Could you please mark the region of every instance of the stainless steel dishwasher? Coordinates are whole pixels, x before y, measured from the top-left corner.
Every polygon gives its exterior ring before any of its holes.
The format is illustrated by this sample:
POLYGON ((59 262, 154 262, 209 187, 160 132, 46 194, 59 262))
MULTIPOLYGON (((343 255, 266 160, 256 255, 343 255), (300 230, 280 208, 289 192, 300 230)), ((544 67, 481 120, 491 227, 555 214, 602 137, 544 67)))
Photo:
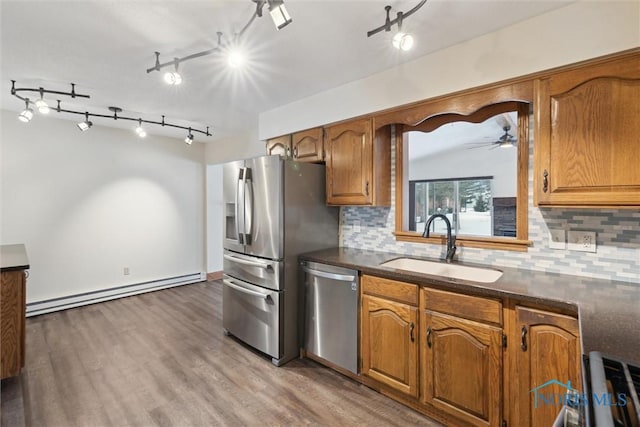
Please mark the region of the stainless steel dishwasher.
POLYGON ((306 352, 319 357, 351 372, 358 374, 358 320, 357 316, 358 308, 358 289, 359 283, 357 270, 353 270, 334 266, 310 262, 304 262, 300 265, 304 273, 304 279, 306 299, 304 348, 306 352))

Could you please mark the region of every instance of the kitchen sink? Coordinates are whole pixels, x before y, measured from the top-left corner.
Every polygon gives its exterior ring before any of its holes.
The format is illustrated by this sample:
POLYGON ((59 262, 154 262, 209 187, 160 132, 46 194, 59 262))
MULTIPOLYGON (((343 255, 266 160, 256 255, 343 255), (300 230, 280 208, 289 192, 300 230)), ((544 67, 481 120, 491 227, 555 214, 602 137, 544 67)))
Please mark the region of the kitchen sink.
POLYGON ((411 258, 398 258, 393 260, 382 263, 380 266, 419 273, 484 283, 492 283, 496 281, 504 274, 498 270, 487 268, 473 267, 456 264, 423 260, 411 258))

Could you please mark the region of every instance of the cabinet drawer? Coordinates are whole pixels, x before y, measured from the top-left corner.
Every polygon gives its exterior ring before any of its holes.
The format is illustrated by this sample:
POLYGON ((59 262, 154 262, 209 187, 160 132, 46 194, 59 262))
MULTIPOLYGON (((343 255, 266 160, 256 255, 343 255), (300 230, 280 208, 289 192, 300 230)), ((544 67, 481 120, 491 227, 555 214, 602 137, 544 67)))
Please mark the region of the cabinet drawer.
POLYGON ((364 294, 375 295, 417 306, 418 304, 418 285, 372 276, 363 275, 362 280, 362 289, 364 294))
POLYGON ((502 325, 502 305, 500 301, 479 297, 428 288, 422 288, 423 308, 431 310, 473 320, 492 323, 502 325))

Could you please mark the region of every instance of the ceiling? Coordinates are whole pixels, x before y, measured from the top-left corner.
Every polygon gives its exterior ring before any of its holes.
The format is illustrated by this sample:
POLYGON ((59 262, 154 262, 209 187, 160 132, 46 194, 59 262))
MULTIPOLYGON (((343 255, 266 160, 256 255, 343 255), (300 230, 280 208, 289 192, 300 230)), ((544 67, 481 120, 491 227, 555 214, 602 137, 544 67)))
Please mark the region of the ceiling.
MULTIPOLYGON (((70 90, 69 82, 76 83, 77 92, 91 95, 89 100, 61 98, 63 107, 101 113, 110 105, 123 108, 122 114, 157 121, 163 115, 172 123, 203 128, 211 125, 213 137, 196 136, 196 141, 207 142, 256 129, 260 113, 348 82, 360 79, 410 60, 566 5, 569 1, 491 0, 432 0, 404 22, 403 30, 414 34, 417 43, 412 51, 402 53, 392 48, 390 42, 392 34, 383 32, 367 38, 366 32, 384 23, 384 5, 391 4, 393 13, 410 10, 419 1, 334 1, 286 0, 285 4, 294 22, 278 32, 267 13, 251 25, 242 38, 250 60, 243 69, 229 69, 221 55, 210 55, 179 64, 184 80, 180 86, 168 86, 162 80, 163 72, 145 72, 155 64, 154 50, 161 53, 161 63, 214 47, 217 30, 229 35, 240 30, 252 15, 256 5, 251 0, 109 1, 0 0, 1 22, 0 107, 19 112, 25 104, 10 95, 10 79, 16 80, 19 87, 37 87, 65 91, 70 90)), ((184 132, 154 126, 148 133, 184 137, 184 132)), ((96 119, 95 124, 119 127, 132 127, 131 122, 96 119)), ((78 121, 78 116, 52 112, 51 116, 78 121)))

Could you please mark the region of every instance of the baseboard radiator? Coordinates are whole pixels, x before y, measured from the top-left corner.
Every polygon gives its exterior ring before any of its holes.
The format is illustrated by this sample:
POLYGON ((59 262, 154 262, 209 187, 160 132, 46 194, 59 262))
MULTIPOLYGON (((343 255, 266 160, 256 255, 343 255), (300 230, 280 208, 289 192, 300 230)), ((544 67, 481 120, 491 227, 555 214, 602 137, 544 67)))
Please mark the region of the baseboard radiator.
POLYGON ((33 302, 26 303, 26 316, 28 317, 96 303, 120 298, 167 288, 175 287, 200 282, 206 280, 206 273, 193 273, 169 278, 115 287, 102 290, 82 293, 68 296, 33 302))

